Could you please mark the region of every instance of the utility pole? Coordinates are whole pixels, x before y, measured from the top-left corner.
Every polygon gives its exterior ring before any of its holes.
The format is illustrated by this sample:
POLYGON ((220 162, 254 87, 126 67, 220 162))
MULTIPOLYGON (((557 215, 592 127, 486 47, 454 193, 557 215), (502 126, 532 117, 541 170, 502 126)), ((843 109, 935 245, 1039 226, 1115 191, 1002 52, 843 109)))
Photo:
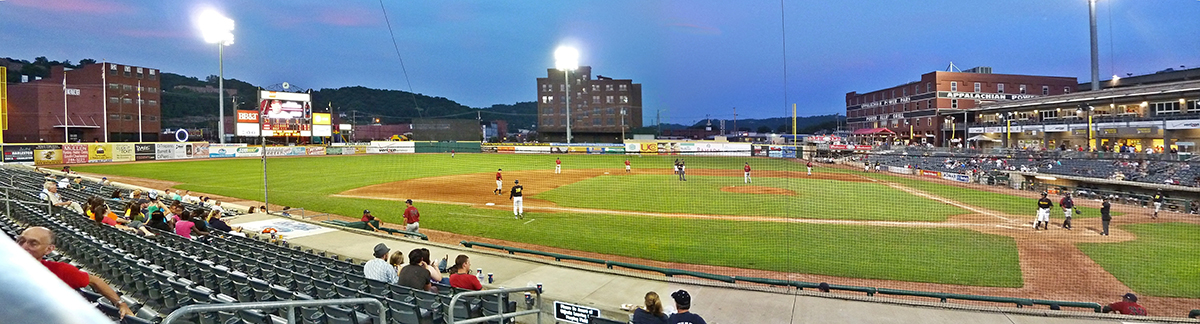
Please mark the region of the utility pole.
POLYGON ((736 107, 733 107, 734 114, 733 125, 733 132, 736 134, 740 134, 740 133, 736 125, 738 114, 737 116, 737 111, 736 107))
POLYGON ((656 109, 656 117, 657 131, 659 136, 661 136, 662 132, 661 111, 661 109, 656 109))

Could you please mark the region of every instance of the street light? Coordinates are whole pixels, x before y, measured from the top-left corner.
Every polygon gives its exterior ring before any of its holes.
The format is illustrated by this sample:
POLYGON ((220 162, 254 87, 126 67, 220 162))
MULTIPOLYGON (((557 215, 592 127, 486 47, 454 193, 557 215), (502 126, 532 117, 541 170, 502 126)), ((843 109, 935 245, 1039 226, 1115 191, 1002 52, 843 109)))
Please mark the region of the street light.
POLYGON ((578 68, 579 54, 578 50, 572 47, 566 46, 561 46, 554 51, 556 68, 564 72, 566 117, 566 142, 571 143, 572 136, 571 131, 571 120, 569 74, 570 72, 578 68))
POLYGON ((211 9, 203 12, 198 16, 197 21, 205 42, 217 44, 219 56, 219 119, 218 123, 219 143, 225 144, 224 120, 223 59, 223 47, 228 46, 233 44, 234 38, 232 32, 234 28, 234 21, 211 9))

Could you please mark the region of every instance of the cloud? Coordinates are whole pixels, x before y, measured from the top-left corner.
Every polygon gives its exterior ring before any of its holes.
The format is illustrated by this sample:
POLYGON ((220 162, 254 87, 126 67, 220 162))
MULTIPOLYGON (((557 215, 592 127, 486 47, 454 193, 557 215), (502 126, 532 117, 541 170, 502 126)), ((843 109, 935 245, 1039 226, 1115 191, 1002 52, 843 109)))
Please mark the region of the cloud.
POLYGON ((120 13, 129 13, 133 11, 132 8, 120 3, 98 0, 8 0, 7 2, 14 5, 24 7, 47 11, 66 13, 109 14, 120 13))
POLYGON ((696 24, 675 23, 677 24, 670 24, 667 26, 676 31, 687 33, 703 35, 719 35, 723 32, 719 29, 714 27, 695 25, 696 24))

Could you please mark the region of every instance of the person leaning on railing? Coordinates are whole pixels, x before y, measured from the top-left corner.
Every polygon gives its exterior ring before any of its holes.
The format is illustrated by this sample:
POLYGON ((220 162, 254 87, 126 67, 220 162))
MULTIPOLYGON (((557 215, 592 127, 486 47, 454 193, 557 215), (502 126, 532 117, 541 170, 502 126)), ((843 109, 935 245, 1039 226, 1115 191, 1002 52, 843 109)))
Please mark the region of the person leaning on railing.
POLYGON ((52 231, 44 227, 29 227, 17 239, 16 243, 34 258, 42 263, 48 270, 73 289, 80 289, 84 287, 90 287, 96 292, 103 296, 119 308, 119 313, 121 317, 135 314, 122 300, 117 293, 102 279, 81 270, 67 263, 46 260, 42 259, 55 249, 55 236, 52 231))

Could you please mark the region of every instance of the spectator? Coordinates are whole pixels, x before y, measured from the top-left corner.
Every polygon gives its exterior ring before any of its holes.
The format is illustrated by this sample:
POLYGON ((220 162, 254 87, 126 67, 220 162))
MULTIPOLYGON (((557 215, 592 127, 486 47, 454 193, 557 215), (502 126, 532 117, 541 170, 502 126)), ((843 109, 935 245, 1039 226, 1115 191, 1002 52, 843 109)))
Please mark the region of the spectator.
POLYGON ((419 229, 419 214, 418 210, 414 207, 411 199, 407 199, 406 202, 407 208, 404 210, 403 215, 405 220, 406 226, 405 230, 407 231, 416 233, 419 229))
POLYGON ((114 189, 111 194, 109 198, 111 200, 117 201, 121 200, 121 193, 120 189, 114 189))
POLYGON ((178 201, 182 201, 182 196, 177 193, 179 192, 168 189, 167 188, 167 193, 170 200, 178 201))
POLYGON ((663 311, 663 306, 659 297, 655 292, 651 291, 646 294, 644 298, 645 305, 644 309, 640 307, 635 309, 630 323, 635 324, 667 324, 668 318, 663 311))
MULTIPOLYGON (((192 234, 196 228, 196 224, 192 219, 192 215, 186 212, 178 215, 179 219, 174 226, 175 233, 180 236, 190 239, 193 239, 192 234)), ((197 235, 204 235, 208 232, 203 232, 197 231, 197 235)))
POLYGON ((129 220, 133 223, 146 223, 146 219, 145 215, 143 211, 147 203, 136 201, 131 201, 126 204, 124 211, 124 217, 129 220))
POLYGON ((184 191, 184 195, 181 197, 181 201, 188 203, 198 204, 199 203, 199 199, 197 197, 190 194, 190 191, 184 191))
POLYGON ((103 279, 87 273, 67 263, 43 260, 44 257, 55 249, 55 236, 50 230, 44 227, 30 227, 17 237, 16 243, 61 280, 73 289, 80 289, 86 286, 105 297, 114 305, 119 306, 119 314, 121 318, 135 313, 120 299, 118 295, 103 279))
POLYGON ((399 277, 397 283, 400 285, 415 289, 428 291, 432 287, 430 271, 427 270, 425 262, 422 257, 421 249, 414 249, 408 254, 409 264, 402 267, 399 271, 399 277))
POLYGON ((291 215, 289 212, 291 208, 288 206, 284 206, 281 211, 281 214, 282 216, 291 217, 291 215))
POLYGON ((1109 234, 1109 226, 1112 219, 1110 212, 1111 209, 1110 198, 1104 197, 1102 201, 1102 208, 1100 209, 1102 224, 1102 231, 1101 235, 1108 236, 1109 234))
POLYGON ((385 282, 392 284, 397 283, 399 278, 395 267, 388 263, 386 259, 387 255, 390 250, 384 243, 379 243, 374 248, 373 254, 374 258, 369 261, 365 264, 363 269, 365 278, 385 282))
POLYGON ((152 212, 151 211, 149 220, 146 225, 147 226, 165 232, 169 233, 174 231, 170 224, 167 220, 162 210, 156 210, 152 212))
MULTIPOLYGON (((101 179, 100 184, 102 186, 107 186, 111 185, 111 181, 106 177, 102 177, 102 181, 101 179)), ((119 190, 118 191, 119 193, 119 190)))
POLYGON ((404 262, 404 254, 400 251, 395 251, 389 256, 388 263, 393 266, 394 270, 398 274, 399 270, 402 266, 404 262))
POLYGON ((227 224, 222 218, 222 213, 215 210, 212 210, 209 214, 206 220, 210 228, 216 229, 236 235, 241 234, 242 227, 233 227, 227 224))
POLYGON ((210 207, 210 209, 218 211, 221 213, 224 213, 225 211, 223 207, 222 208, 222 203, 219 201, 214 200, 214 202, 213 206, 210 207))
POLYGON ((696 314, 689 312, 691 299, 690 294, 684 290, 679 290, 671 294, 672 297, 676 303, 677 313, 673 314, 668 317, 667 323, 674 324, 706 324, 702 317, 696 314))
POLYGON ((69 181, 68 177, 64 176, 64 177, 58 180, 57 185, 59 189, 64 189, 68 188, 70 184, 70 179, 69 181))
POLYGON ((819 282, 817 289, 819 290, 818 291, 826 293, 830 292, 830 288, 828 283, 822 282, 820 284, 819 282))
POLYGON ((449 286, 449 278, 443 278, 441 273, 431 261, 431 252, 427 249, 421 247, 420 251, 424 266, 430 274, 432 282, 439 282, 449 286))
POLYGON ((253 207, 253 206, 248 209, 247 214, 253 214, 257 212, 257 207, 253 207))
POLYGON ((449 271, 451 274, 449 280, 450 286, 457 288, 477 291, 482 290, 482 286, 478 278, 470 273, 471 269, 470 261, 468 256, 459 254, 456 258, 454 265, 450 267, 449 271))
POLYGON ((379 224, 380 222, 373 216, 369 210, 364 210, 361 219, 362 223, 363 222, 370 228, 374 231, 378 231, 380 226, 379 224))
POLYGON ((80 204, 69 200, 64 200, 58 192, 58 187, 52 182, 47 181, 44 185, 44 189, 40 195, 41 199, 48 202, 53 205, 63 207, 69 209, 78 213, 83 214, 84 210, 80 204))
POLYGON ((1147 315, 1146 309, 1137 303, 1137 296, 1132 293, 1127 293, 1122 296, 1122 301, 1113 303, 1103 307, 1102 312, 1106 313, 1115 312, 1127 315, 1147 315))

